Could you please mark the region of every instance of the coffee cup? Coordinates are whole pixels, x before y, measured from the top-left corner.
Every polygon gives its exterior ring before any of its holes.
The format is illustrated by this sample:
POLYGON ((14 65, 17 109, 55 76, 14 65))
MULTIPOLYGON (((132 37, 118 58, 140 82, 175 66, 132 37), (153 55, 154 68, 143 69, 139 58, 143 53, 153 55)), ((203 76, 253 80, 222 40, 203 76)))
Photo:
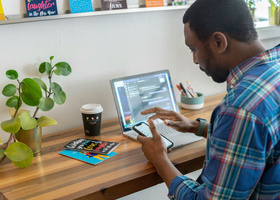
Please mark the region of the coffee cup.
POLYGON ((83 123, 84 127, 84 131, 87 136, 96 136, 100 135, 101 123, 101 117, 103 109, 101 105, 99 104, 86 104, 82 106, 80 110, 82 114, 83 123))

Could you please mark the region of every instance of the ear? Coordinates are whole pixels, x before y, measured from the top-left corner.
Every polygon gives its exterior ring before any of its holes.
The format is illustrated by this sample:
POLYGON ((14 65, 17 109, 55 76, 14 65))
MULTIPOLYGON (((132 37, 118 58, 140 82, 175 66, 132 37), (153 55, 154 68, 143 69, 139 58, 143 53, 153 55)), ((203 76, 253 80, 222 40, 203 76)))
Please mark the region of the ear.
POLYGON ((224 33, 220 32, 215 32, 213 33, 211 38, 213 47, 216 49, 216 52, 222 54, 226 52, 228 46, 228 42, 227 38, 224 33))

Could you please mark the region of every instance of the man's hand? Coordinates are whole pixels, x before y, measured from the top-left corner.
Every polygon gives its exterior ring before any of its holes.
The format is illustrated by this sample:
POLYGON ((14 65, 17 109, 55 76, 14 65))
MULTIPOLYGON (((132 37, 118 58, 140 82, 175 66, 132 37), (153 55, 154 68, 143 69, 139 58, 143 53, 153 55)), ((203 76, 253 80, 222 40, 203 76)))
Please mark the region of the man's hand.
POLYGON ((161 108, 157 107, 153 107, 155 108, 148 109, 146 110, 141 112, 142 115, 145 115, 155 113, 150 119, 158 119, 158 118, 164 121, 165 125, 169 126, 169 127, 173 128, 178 131, 183 132, 191 132, 195 133, 198 131, 199 127, 199 122, 194 120, 192 120, 174 111, 165 110, 161 108))
POLYGON ((146 137, 144 136, 138 135, 137 139, 142 145, 142 149, 147 159, 153 164, 157 171, 168 187, 169 187, 172 181, 176 176, 181 175, 181 173, 174 166, 170 161, 167 155, 167 151, 165 143, 160 134, 158 133, 154 123, 153 120, 149 120, 149 126, 153 136, 153 138, 146 137))
POLYGON ((167 151, 165 143, 161 136, 158 132, 154 123, 153 120, 149 120, 149 125, 151 132, 153 136, 152 138, 139 135, 138 135, 137 139, 142 145, 142 150, 147 159, 154 165, 156 165, 161 162, 162 159, 168 159, 167 155, 167 151))

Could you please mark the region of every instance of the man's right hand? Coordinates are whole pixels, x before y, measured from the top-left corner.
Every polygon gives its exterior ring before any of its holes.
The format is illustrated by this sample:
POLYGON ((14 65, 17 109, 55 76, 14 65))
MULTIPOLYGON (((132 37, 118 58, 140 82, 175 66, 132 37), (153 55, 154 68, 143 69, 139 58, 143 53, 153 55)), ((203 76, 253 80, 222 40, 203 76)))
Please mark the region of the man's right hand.
POLYGON ((199 127, 199 122, 194 120, 192 120, 174 111, 165 110, 161 108, 157 107, 153 107, 155 108, 148 109, 141 112, 142 115, 145 115, 155 113, 154 115, 149 118, 154 120, 159 118, 159 119, 163 120, 166 125, 178 131, 183 132, 191 132, 195 133, 198 131, 199 127))

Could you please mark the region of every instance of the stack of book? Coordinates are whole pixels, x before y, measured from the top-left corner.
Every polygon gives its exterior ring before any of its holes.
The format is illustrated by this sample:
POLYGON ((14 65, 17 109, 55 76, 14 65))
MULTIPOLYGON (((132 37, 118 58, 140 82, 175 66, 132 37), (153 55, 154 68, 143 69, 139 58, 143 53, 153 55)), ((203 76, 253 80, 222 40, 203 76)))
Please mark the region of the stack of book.
POLYGON ((81 138, 72 141, 64 146, 64 150, 60 152, 59 153, 66 156, 86 162, 95 165, 113 156, 117 155, 117 153, 112 151, 121 143, 114 142, 95 140, 81 138))

